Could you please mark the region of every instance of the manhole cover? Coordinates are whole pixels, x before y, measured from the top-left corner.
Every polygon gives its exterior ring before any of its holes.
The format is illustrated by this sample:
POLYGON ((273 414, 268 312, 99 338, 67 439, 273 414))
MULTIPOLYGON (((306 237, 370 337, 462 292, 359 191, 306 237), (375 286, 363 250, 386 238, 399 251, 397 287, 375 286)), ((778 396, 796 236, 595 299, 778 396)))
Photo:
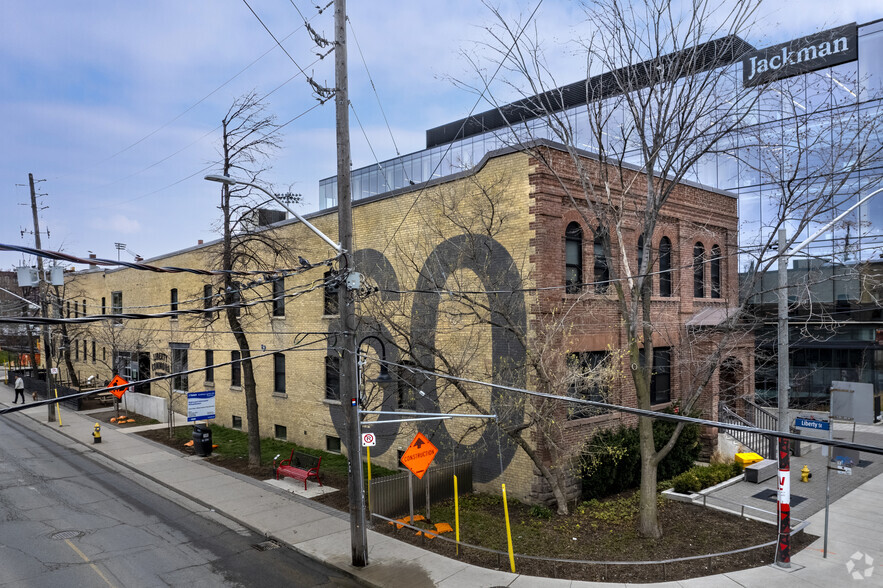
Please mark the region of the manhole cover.
POLYGON ((252 547, 259 551, 266 551, 276 549, 280 547, 280 546, 277 542, 270 540, 253 545, 252 547))
POLYGON ((51 538, 55 540, 62 540, 75 538, 83 535, 83 533, 79 531, 73 530, 66 530, 54 533, 51 538))

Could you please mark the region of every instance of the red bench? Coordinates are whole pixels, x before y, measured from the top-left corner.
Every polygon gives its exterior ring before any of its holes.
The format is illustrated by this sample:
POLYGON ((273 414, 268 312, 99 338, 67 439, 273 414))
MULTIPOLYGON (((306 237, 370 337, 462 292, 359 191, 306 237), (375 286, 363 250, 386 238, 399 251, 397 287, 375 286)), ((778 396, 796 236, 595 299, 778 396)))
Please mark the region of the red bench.
POLYGON ((319 476, 319 470, 322 458, 292 450, 290 458, 282 460, 277 467, 275 458, 274 461, 274 468, 277 481, 282 477, 289 477, 304 481, 305 491, 307 488, 307 481, 312 478, 322 486, 319 476))

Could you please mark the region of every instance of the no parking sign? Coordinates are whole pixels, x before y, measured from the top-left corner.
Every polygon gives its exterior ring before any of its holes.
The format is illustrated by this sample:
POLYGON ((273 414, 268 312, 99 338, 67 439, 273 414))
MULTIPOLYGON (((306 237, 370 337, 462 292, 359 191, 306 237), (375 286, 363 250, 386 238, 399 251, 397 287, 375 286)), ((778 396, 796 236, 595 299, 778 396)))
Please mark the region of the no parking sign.
POLYGON ((376 438, 374 433, 369 432, 362 434, 362 446, 367 447, 376 446, 376 438))

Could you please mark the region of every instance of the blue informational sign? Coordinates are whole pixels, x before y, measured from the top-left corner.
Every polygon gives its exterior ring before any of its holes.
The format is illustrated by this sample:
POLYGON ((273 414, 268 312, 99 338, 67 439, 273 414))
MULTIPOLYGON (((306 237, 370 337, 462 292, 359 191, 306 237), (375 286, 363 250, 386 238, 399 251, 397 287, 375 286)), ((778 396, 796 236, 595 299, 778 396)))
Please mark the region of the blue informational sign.
POLYGON ((814 419, 802 418, 798 417, 795 421, 795 426, 801 428, 811 429, 818 430, 822 430, 826 431, 830 429, 830 424, 828 421, 812 420, 814 419))
POLYGON ((188 403, 188 422, 200 420, 207 420, 215 418, 215 390, 210 391, 194 392, 187 393, 188 403))

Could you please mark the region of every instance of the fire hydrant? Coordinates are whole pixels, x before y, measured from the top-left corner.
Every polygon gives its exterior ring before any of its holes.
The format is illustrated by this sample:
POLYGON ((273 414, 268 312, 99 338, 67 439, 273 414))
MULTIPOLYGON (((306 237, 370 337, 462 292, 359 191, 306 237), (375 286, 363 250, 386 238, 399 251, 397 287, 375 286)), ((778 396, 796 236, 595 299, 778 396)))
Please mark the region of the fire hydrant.
POLYGON ((101 430, 100 423, 96 422, 94 426, 93 437, 93 442, 96 443, 101 443, 101 430))
POLYGON ((810 471, 807 465, 804 465, 802 469, 801 470, 801 482, 808 482, 811 475, 810 471))

